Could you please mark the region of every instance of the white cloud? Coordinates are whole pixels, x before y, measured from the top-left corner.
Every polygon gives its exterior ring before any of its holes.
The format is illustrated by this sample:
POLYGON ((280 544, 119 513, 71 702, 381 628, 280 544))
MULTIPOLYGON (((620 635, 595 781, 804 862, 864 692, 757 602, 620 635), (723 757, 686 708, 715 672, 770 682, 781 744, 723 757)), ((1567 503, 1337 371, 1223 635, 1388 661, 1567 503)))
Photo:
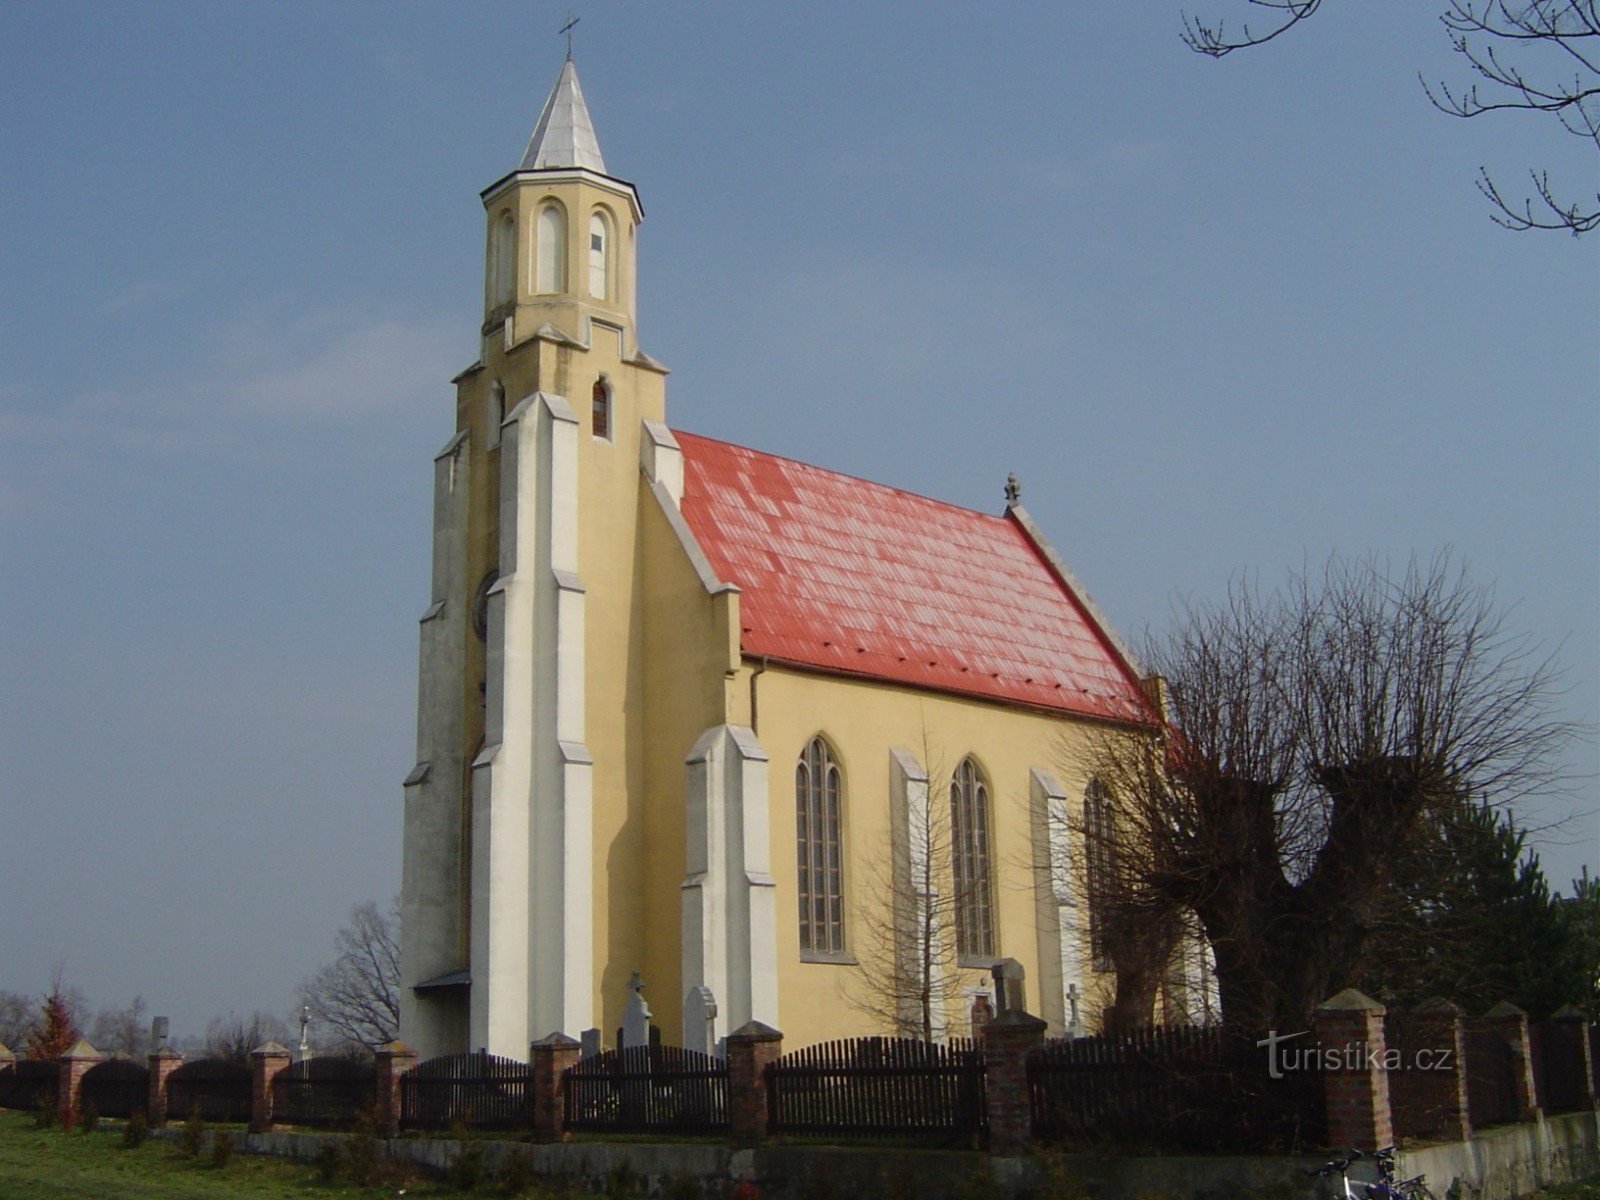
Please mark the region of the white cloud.
POLYGON ((258 316, 223 327, 194 343, 212 347, 204 353, 146 377, 64 395, 25 383, 0 386, 0 441, 15 450, 50 446, 91 437, 134 451, 192 451, 240 444, 247 420, 340 421, 408 407, 437 398, 444 387, 441 364, 460 356, 458 323, 432 317, 359 319, 326 310, 283 321, 258 316))

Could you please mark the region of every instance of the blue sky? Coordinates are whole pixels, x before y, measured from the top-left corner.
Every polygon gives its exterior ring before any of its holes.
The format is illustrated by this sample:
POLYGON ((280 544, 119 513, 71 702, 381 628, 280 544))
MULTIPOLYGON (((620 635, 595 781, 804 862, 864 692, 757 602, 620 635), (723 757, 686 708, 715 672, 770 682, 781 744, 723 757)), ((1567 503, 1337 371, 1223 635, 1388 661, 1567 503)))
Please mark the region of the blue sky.
MULTIPOLYGON (((1471 186, 1480 163, 1514 186, 1531 164, 1592 195, 1596 165, 1575 140, 1522 116, 1453 121, 1429 107, 1417 78, 1462 78, 1431 5, 1330 5, 1294 37, 1215 63, 1183 48, 1176 5, 919 5, 583 5, 576 58, 609 169, 639 185, 646 211, 639 256, 641 345, 668 364, 671 423, 994 512, 1014 470, 1028 506, 1111 617, 1130 635, 1165 623, 1174 596, 1216 597, 1240 569, 1271 579, 1333 551, 1404 556, 1451 544, 1569 670, 1568 716, 1589 722, 1600 709, 1600 421, 1596 286, 1600 239, 1501 232, 1471 186)), ((228 1011, 284 1010, 354 903, 398 890, 401 781, 413 761, 416 624, 427 598, 431 456, 452 434, 451 376, 473 359, 481 310, 482 188, 514 165, 562 60, 564 5, 340 3, 0 5, 0 649, 0 989, 38 991, 57 965, 99 1005, 141 994, 183 1034, 228 1011)), ((1594 743, 1573 748, 1578 820, 1543 850, 1553 882, 1599 861, 1594 743)), ((1194 0, 1200 11, 1237 13, 1237 0, 1194 0)))

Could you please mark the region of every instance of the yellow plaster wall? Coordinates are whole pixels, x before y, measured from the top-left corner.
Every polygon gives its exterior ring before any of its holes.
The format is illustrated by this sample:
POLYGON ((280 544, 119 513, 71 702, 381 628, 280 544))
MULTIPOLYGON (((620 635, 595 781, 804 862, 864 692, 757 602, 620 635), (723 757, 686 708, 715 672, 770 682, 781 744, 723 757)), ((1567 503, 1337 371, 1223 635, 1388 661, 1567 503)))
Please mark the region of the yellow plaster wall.
MULTIPOLYGON (((846 945, 865 954, 863 908, 889 899, 872 881, 880 861, 885 875, 890 847, 890 749, 910 752, 929 772, 930 799, 937 819, 948 820, 950 776, 964 756, 971 755, 982 765, 991 789, 991 871, 995 886, 998 956, 1018 959, 1027 971, 1029 1005, 1037 1012, 1039 980, 1032 812, 1028 777, 1031 768, 1046 769, 1061 782, 1071 804, 1080 804, 1087 780, 1079 765, 1091 726, 1040 712, 862 680, 799 672, 774 665, 758 678, 757 733, 770 758, 772 868, 777 886, 781 1029, 790 1048, 836 1037, 890 1032, 878 1019, 851 1006, 866 990, 860 965, 801 962, 798 932, 794 765, 810 738, 821 732, 837 751, 844 779, 846 945)), ((1090 1025, 1110 998, 1111 976, 1086 970, 1084 981, 1090 1025)), ((951 1033, 966 1033, 966 1013, 951 1013, 951 1033)), ((961 970, 964 981, 985 982, 985 971, 961 970)))
MULTIPOLYGON (((638 965, 644 975, 655 1020, 669 1044, 678 1041, 681 1029, 681 884, 685 875, 685 757, 704 731, 727 722, 725 688, 728 667, 727 628, 730 621, 737 627, 737 593, 708 594, 652 494, 641 488, 639 554, 645 588, 638 598, 638 620, 644 630, 644 722, 641 730, 647 845, 641 869, 613 877, 611 886, 627 889, 640 897, 644 954, 638 965)), ((622 996, 610 995, 607 1012, 613 1028, 620 1018, 622 996)))

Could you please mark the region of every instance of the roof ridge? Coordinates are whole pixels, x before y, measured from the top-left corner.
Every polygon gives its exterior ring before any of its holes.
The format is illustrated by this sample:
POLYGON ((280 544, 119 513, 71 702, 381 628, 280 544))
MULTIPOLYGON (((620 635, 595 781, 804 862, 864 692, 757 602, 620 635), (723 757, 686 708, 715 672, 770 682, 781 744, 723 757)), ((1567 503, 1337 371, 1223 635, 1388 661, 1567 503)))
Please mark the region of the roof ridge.
POLYGON ((675 435, 729 447, 859 483, 874 488, 892 492, 957 512, 983 518, 1005 525, 1012 525, 1005 513, 996 514, 958 504, 909 489, 817 464, 793 457, 673 427, 672 431, 675 435))

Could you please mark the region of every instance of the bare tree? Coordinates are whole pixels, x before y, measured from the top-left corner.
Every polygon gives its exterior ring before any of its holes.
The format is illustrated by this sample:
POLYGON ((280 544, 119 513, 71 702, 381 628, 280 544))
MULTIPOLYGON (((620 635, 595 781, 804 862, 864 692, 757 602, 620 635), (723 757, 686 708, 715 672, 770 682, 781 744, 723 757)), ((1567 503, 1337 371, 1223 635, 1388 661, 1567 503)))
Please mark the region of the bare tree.
MULTIPOLYGON (((1440 17, 1454 50, 1466 60, 1474 80, 1464 88, 1422 80, 1427 96, 1440 111, 1464 119, 1507 110, 1540 113, 1555 119, 1564 130, 1600 152, 1600 8, 1595 0, 1446 0, 1440 17)), ((1577 235, 1600 227, 1600 193, 1575 200, 1558 199, 1545 169, 1530 168, 1531 194, 1519 201, 1509 198, 1483 167, 1476 185, 1492 206, 1491 219, 1511 230, 1565 230, 1577 235)), ((1274 13, 1265 29, 1244 24, 1236 35, 1229 32, 1222 21, 1208 22, 1183 14, 1183 41, 1196 51, 1219 59, 1234 50, 1264 44, 1315 14, 1322 0, 1246 0, 1251 5, 1274 13)))
POLYGON ((1354 981, 1363 949, 1392 897, 1391 874, 1401 849, 1425 829, 1423 816, 1470 794, 1508 803, 1554 782, 1553 753, 1574 730, 1551 715, 1556 673, 1507 624, 1493 597, 1440 556, 1392 576, 1379 562, 1331 560, 1318 578, 1302 575, 1268 596, 1237 582, 1221 604, 1186 608, 1168 638, 1149 647, 1147 661, 1164 680, 1171 732, 1100 738, 1088 764, 1116 800, 1116 836, 1108 839, 1086 824, 1087 853, 1103 861, 1102 903, 1141 926, 1156 919, 1193 922, 1212 947, 1224 1021, 1244 1029, 1290 1028, 1307 1020, 1318 1001, 1354 981))
POLYGON ((300 1003, 310 1007, 312 1018, 333 1030, 347 1043, 375 1047, 394 1040, 399 1026, 399 998, 398 901, 393 901, 387 914, 371 901, 356 905, 351 911, 349 923, 338 932, 335 943, 336 957, 299 986, 300 1003))
POLYGON ((925 733, 921 755, 927 777, 907 780, 905 805, 891 812, 891 853, 875 856, 858 905, 854 951, 861 968, 849 985, 846 998, 852 1007, 872 1017, 899 1036, 931 1041, 940 1039, 967 986, 984 978, 961 966, 959 924, 970 907, 972 886, 988 886, 983 880, 963 888, 957 881, 949 772, 925 733))
POLYGON ((89 1042, 102 1053, 123 1054, 138 1058, 147 1055, 150 1049, 150 1029, 146 1018, 147 1006, 142 996, 135 996, 129 1004, 121 1008, 103 1009, 97 1013, 90 1027, 89 1042))
POLYGON ((250 1065, 252 1051, 270 1040, 286 1045, 290 1038, 288 1026, 281 1018, 257 1010, 245 1019, 230 1014, 227 1018, 215 1018, 208 1025, 203 1044, 204 1057, 221 1059, 243 1065, 250 1065))
POLYGON ((37 1007, 34 999, 24 994, 0 990, 0 1044, 19 1052, 34 1027, 37 1015, 37 1007))

